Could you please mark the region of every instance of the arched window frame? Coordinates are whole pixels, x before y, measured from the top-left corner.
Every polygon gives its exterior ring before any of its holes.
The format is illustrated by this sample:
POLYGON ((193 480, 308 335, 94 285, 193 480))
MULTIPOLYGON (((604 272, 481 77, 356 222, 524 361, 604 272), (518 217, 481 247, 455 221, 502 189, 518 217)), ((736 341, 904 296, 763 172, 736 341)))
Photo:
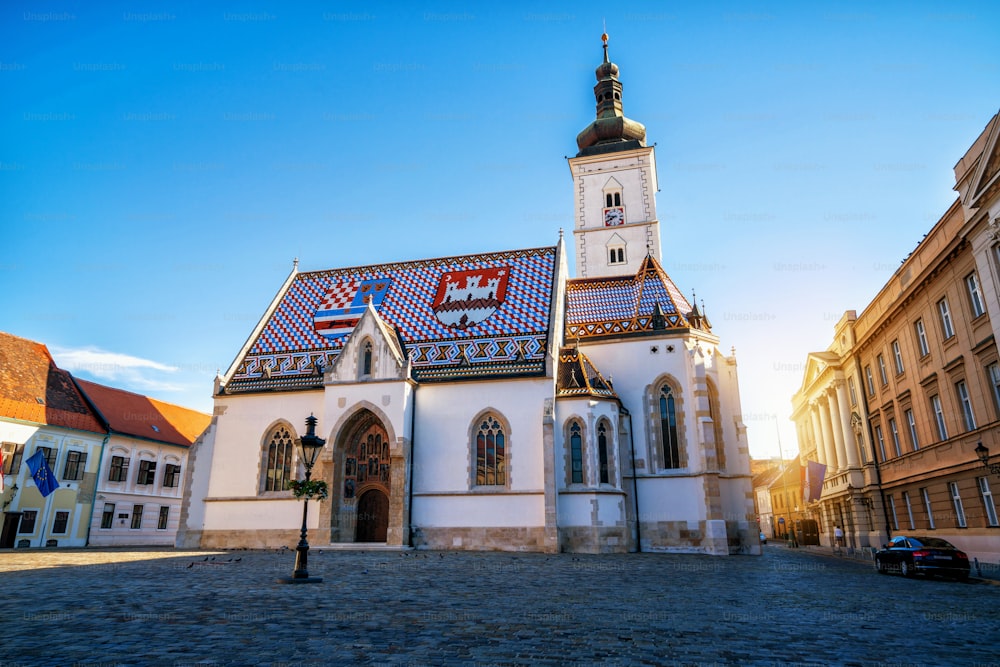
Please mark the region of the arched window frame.
POLYGON ((375 362, 375 348, 372 339, 366 336, 359 344, 358 353, 358 375, 359 379, 367 378, 372 376, 375 362))
POLYGON ((609 484, 617 487, 616 461, 615 432, 610 420, 602 417, 598 422, 596 429, 597 433, 597 480, 599 484, 609 484))
MULTIPOLYGON (((485 491, 502 491, 510 488, 511 482, 511 431, 509 422, 499 411, 492 409, 486 409, 479 413, 470 424, 469 431, 469 444, 470 460, 469 471, 470 489, 485 491), (489 427, 485 433, 482 428, 484 423, 492 427, 494 425, 499 427, 499 432, 503 437, 503 453, 502 466, 497 465, 495 448, 493 472, 502 471, 502 480, 493 476, 493 483, 488 483, 490 478, 488 465, 484 471, 485 479, 481 478, 479 474, 480 457, 479 450, 479 434, 483 432, 487 452, 489 451, 488 444, 489 427)), ((493 446, 496 447, 496 439, 493 446)))
POLYGON ((575 484, 580 485, 587 483, 587 433, 585 423, 580 417, 572 417, 565 422, 564 434, 565 442, 565 482, 567 486, 575 484), (574 435, 579 435, 579 471, 574 470, 574 435), (579 472, 578 476, 573 473, 579 472))
POLYGON ((663 375, 646 387, 646 402, 649 418, 647 422, 647 455, 653 470, 660 471, 683 469, 688 468, 688 459, 684 402, 684 396, 679 382, 670 375, 663 375), (664 441, 660 418, 660 397, 666 387, 669 387, 674 398, 674 411, 676 419, 676 427, 678 463, 676 467, 667 467, 664 457, 664 441))
POLYGON ((295 446, 297 435, 293 427, 286 421, 282 420, 274 423, 266 430, 261 442, 260 458, 259 491, 260 495, 291 495, 291 490, 287 488, 287 482, 294 479, 298 462, 298 457, 295 446), (287 461, 287 470, 282 471, 281 475, 275 476, 271 474, 272 467, 271 450, 271 444, 275 444, 275 459, 273 465, 277 469, 277 459, 279 455, 287 461), (287 435, 287 441, 276 444, 275 439, 283 430, 287 435), (284 488, 273 489, 274 484, 284 488), (273 478, 278 481, 272 483, 273 478))
POLYGON ((722 421, 721 420, 721 407, 718 389, 714 383, 710 378, 706 378, 706 382, 708 390, 709 411, 709 415, 713 423, 714 446, 716 457, 716 461, 717 469, 721 471, 726 470, 726 464, 725 445, 722 421))

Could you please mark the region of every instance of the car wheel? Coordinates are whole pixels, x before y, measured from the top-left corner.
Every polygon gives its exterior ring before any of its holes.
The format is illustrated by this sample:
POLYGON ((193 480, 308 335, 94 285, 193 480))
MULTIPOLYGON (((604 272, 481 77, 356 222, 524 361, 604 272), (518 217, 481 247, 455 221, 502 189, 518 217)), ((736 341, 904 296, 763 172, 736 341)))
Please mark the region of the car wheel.
POLYGON ((887 569, 885 565, 881 559, 877 558, 875 560, 875 568, 879 574, 887 574, 887 569))
POLYGON ((900 562, 900 573, 905 577, 913 577, 913 569, 911 565, 905 561, 900 562))

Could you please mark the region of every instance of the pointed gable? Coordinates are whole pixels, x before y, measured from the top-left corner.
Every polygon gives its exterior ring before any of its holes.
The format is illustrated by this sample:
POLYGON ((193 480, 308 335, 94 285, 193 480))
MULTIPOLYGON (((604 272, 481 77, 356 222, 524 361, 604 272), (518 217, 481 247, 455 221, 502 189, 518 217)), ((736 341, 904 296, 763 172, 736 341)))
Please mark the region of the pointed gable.
POLYGON ((106 432, 79 392, 70 373, 58 368, 44 344, 0 332, 0 416, 22 421, 100 433, 106 432))
POLYGON ((1000 189, 1000 114, 996 114, 992 119, 986 131, 988 137, 973 178, 972 187, 970 191, 971 197, 967 203, 972 207, 979 207, 983 201, 989 201, 1000 189))
POLYGON ((668 329, 687 328, 691 326, 686 316, 693 308, 653 257, 647 255, 635 276, 575 279, 567 282, 567 292, 565 336, 567 340, 648 332, 659 328, 668 329))
POLYGON ((364 377, 361 366, 366 344, 371 343, 372 367, 371 372, 367 379, 402 379, 407 377, 406 358, 397 333, 380 317, 372 304, 368 303, 358 323, 346 338, 342 349, 329 372, 331 379, 342 382, 355 382, 364 377), (381 361, 387 356, 392 359, 393 364, 386 364, 381 361), (392 375, 386 375, 391 366, 392 375))
POLYGON ((581 352, 576 346, 564 348, 560 351, 557 384, 557 397, 575 397, 586 396, 598 398, 618 398, 610 382, 606 380, 586 355, 581 352))
POLYGON ((414 378, 421 381, 535 375, 544 374, 557 255, 557 247, 540 248, 350 268, 296 273, 225 378, 224 393, 315 388, 323 386, 322 369, 332 366, 370 303, 387 328, 395 333, 411 364, 414 378))

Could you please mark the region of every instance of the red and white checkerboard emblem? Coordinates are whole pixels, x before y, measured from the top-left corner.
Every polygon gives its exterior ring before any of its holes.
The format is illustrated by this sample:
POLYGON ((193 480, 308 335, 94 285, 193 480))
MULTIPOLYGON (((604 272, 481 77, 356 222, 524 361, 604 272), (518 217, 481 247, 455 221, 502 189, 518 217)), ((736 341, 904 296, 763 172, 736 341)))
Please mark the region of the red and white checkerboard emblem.
POLYGON ((463 329, 486 320, 496 311, 505 300, 509 271, 508 267, 497 267, 445 273, 440 279, 434 303, 432 307, 439 321, 451 327, 463 329))

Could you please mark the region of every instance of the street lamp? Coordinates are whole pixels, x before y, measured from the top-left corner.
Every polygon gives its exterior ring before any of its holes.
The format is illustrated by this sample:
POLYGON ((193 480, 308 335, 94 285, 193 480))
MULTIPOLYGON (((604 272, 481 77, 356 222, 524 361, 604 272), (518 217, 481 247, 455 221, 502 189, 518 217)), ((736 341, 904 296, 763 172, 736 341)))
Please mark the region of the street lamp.
POLYGON ((290 485, 297 497, 304 497, 303 512, 300 539, 296 549, 295 567, 291 578, 279 578, 278 583, 322 583, 322 577, 310 577, 307 570, 309 546, 307 540, 307 521, 308 499, 314 495, 325 498, 327 494, 326 484, 321 481, 315 483, 311 482, 311 470, 320 452, 325 444, 325 440, 316 436, 314 431, 318 420, 311 414, 306 420, 307 432, 299 441, 302 451, 305 470, 305 482, 291 482, 290 485))
POLYGON ((1000 463, 989 463, 990 454, 988 448, 983 445, 981 441, 980 441, 974 451, 981 462, 984 468, 988 469, 994 475, 1000 476, 1000 463))

